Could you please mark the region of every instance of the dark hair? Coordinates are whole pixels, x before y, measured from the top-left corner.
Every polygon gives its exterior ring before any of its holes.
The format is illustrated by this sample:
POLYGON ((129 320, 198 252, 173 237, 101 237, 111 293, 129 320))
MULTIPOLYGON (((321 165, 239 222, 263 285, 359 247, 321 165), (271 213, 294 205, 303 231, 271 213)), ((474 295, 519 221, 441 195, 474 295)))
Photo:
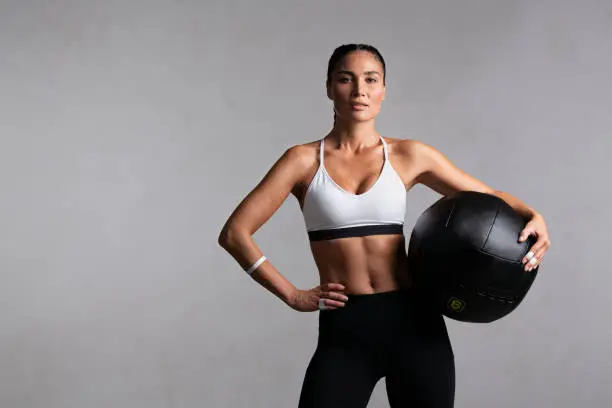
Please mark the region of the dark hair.
MULTIPOLYGON (((365 51, 371 54, 381 63, 383 70, 383 84, 385 84, 386 76, 386 63, 381 53, 373 46, 366 44, 345 44, 336 48, 329 59, 327 73, 327 84, 330 84, 333 71, 346 55, 352 52, 361 51, 365 51)), ((336 116, 334 112, 334 124, 335 122, 336 116)))

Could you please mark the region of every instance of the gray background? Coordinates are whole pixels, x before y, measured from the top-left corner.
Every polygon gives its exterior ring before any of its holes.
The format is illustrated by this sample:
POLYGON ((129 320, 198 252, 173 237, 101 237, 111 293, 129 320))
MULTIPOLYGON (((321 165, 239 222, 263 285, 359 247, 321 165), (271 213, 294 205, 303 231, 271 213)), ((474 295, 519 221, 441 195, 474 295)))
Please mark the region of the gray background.
MULTIPOLYGON (((315 347, 317 313, 296 313, 247 277, 216 242, 218 232, 233 208, 288 146, 320 138, 331 128, 333 110, 324 90, 326 63, 334 48, 345 42, 368 42, 380 48, 388 63, 388 95, 376 126, 384 136, 421 139, 443 152, 457 165, 492 186, 518 196, 546 216, 553 244, 531 294, 514 314, 487 326, 447 321, 457 360, 457 407, 603 407, 612 405, 612 345, 609 252, 612 101, 612 3, 603 1, 273 1, 46 1, 2 0, 0 20, 0 406, 9 408, 186 407, 295 407, 305 368, 315 347)), ((256 235, 257 242, 276 267, 300 289, 318 284, 298 204, 291 198, 256 235)), ((409 193, 406 232, 437 195, 420 185, 409 193)), ((383 379, 376 387, 369 407, 388 407, 383 379)))

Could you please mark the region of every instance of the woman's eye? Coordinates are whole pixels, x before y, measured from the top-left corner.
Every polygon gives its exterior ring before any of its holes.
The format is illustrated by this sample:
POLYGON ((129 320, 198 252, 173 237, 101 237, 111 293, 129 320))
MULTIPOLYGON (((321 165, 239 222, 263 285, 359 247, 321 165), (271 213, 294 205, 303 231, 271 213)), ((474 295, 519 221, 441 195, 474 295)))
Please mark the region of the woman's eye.
POLYGON ((377 82, 377 79, 375 78, 369 78, 366 80, 370 83, 374 83, 377 82))

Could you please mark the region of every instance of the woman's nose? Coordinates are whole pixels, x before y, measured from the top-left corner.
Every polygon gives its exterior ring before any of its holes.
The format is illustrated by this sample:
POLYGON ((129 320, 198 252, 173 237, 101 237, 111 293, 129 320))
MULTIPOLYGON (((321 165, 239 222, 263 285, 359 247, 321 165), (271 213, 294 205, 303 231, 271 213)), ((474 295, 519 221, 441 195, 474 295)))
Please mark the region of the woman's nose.
POLYGON ((356 82, 353 88, 353 95, 356 96, 364 95, 364 85, 360 82, 356 82))

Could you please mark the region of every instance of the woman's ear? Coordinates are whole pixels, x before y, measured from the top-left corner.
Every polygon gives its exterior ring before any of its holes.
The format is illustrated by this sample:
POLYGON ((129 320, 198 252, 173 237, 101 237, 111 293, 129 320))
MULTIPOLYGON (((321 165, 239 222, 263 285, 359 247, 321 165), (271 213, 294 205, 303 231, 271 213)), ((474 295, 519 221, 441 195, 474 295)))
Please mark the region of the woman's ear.
POLYGON ((328 81, 326 81, 326 90, 328 99, 333 100, 333 93, 330 85, 328 81))

